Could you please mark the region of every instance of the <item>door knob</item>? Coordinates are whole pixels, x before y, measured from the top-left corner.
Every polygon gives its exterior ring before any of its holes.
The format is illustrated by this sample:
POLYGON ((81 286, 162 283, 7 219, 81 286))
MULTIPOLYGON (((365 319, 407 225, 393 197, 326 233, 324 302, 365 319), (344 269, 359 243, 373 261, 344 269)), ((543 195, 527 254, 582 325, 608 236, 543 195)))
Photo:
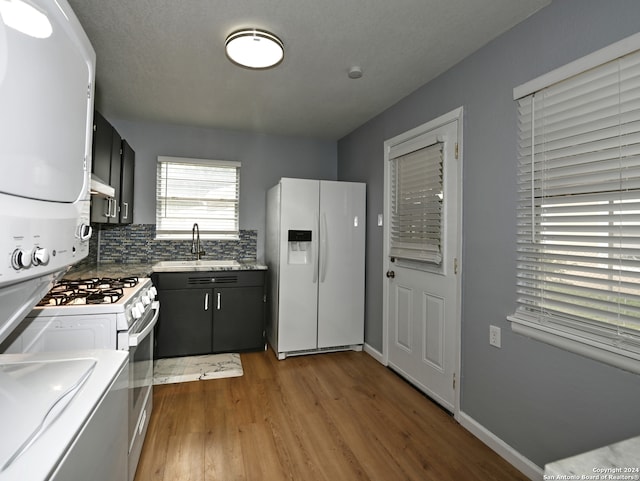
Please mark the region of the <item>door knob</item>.
POLYGON ((394 278, 395 276, 395 272, 392 270, 388 271, 387 270, 386 277, 389 278, 394 278))

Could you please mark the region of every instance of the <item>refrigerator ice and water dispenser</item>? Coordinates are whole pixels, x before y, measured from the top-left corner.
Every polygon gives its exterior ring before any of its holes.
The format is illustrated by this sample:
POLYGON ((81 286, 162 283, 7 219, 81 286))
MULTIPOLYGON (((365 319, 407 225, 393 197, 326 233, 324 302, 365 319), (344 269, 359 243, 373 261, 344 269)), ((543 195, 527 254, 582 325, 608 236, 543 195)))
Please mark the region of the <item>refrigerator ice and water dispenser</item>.
POLYGON ((288 264, 310 264, 312 261, 312 231, 308 230, 288 230, 288 264))

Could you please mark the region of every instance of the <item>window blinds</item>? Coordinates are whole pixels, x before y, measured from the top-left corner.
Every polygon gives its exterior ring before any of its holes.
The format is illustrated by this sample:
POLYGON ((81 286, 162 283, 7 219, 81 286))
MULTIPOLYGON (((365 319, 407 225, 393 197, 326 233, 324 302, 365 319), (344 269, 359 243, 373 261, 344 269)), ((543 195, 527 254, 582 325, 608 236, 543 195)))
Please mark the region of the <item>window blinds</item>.
POLYGON ((442 260, 442 244, 443 164, 443 143, 438 143, 392 158, 391 203, 392 216, 391 223, 390 256, 439 264, 442 260))
POLYGON ((518 218, 517 311, 511 320, 536 324, 578 337, 588 344, 640 354, 640 53, 634 53, 597 67, 541 90, 518 101, 519 191, 518 218))
POLYGON ((175 158, 159 157, 157 173, 156 234, 158 238, 178 238, 186 236, 190 238, 193 224, 197 222, 201 236, 205 238, 237 238, 239 230, 239 162, 205 161, 190 159, 181 160, 175 158))

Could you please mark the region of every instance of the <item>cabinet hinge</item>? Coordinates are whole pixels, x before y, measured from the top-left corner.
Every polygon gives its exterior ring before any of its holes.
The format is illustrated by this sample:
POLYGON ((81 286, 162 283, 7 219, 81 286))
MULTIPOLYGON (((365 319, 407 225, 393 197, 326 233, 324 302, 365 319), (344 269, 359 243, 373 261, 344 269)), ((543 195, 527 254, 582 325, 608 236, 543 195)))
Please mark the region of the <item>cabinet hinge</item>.
POLYGON ((88 86, 87 95, 89 99, 91 98, 92 84, 93 83, 89 83, 88 86))
POLYGON ((455 146, 455 159, 458 159, 459 157, 459 145, 456 141, 455 146))
POLYGON ((454 274, 458 275, 458 259, 456 258, 454 258, 454 274))
POLYGON ((267 303, 267 296, 265 293, 263 296, 263 303, 267 303))
POLYGON ((453 377, 453 390, 457 389, 456 388, 456 375, 454 372, 453 377))

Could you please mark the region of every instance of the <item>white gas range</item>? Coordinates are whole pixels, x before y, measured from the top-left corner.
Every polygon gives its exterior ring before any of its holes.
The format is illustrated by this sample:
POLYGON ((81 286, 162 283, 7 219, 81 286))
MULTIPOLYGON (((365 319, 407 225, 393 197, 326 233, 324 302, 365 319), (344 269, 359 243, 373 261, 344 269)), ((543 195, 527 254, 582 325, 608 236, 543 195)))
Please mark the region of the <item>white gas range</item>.
POLYGON ((157 292, 149 278, 124 277, 120 278, 88 278, 76 280, 62 280, 50 291, 0 347, 0 353, 34 353, 88 349, 101 349, 129 351, 129 481, 133 480, 152 410, 154 328, 159 315, 159 303, 155 300, 157 292))
POLYGON ((128 350, 132 335, 144 329, 145 320, 150 312, 156 309, 155 298, 157 293, 150 279, 133 277, 111 278, 102 277, 60 281, 27 316, 25 320, 13 334, 11 347, 5 352, 36 352, 83 348, 128 350))

